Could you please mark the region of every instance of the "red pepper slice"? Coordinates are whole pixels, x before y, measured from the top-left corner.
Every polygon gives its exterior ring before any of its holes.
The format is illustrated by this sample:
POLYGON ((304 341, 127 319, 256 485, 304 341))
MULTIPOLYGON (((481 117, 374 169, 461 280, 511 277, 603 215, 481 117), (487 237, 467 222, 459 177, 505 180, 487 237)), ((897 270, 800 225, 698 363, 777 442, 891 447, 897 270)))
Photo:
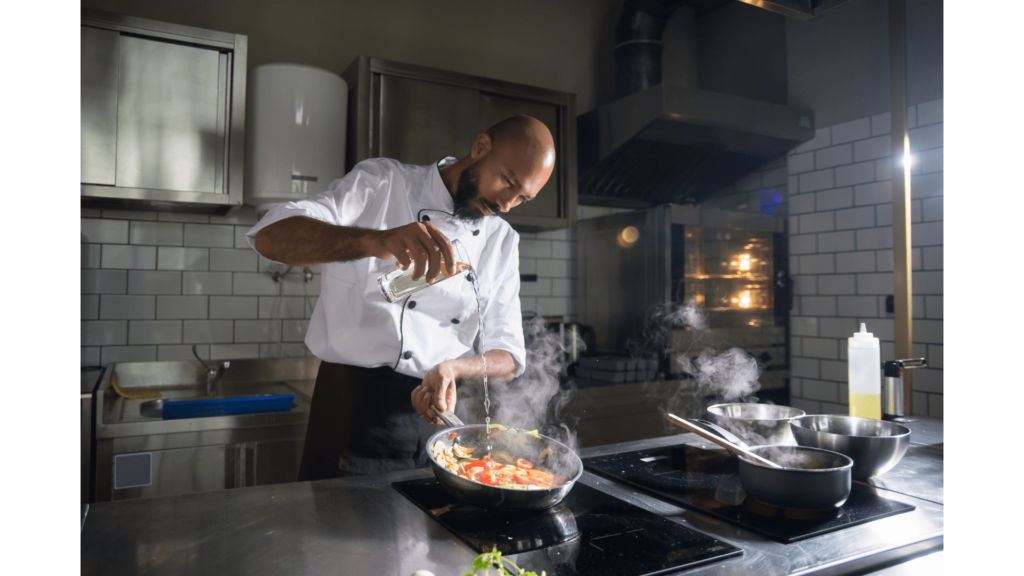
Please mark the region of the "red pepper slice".
POLYGON ((493 469, 496 465, 493 461, 488 458, 483 459, 485 460, 474 460, 465 465, 465 468, 482 467, 488 470, 493 469))
POLYGON ((454 433, 454 432, 448 436, 448 440, 450 440, 456 437, 457 435, 457 433, 454 433))
POLYGON ((481 474, 475 478, 476 481, 486 485, 493 486, 497 486, 501 484, 501 480, 497 478, 489 472, 486 472, 481 474))

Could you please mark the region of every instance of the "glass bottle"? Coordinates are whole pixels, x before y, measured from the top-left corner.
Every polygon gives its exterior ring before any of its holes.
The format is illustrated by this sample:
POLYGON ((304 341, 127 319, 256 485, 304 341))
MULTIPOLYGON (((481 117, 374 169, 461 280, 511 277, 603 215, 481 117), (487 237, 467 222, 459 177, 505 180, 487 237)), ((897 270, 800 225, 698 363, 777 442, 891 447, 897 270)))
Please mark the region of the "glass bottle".
MULTIPOLYGON (((413 280, 414 266, 410 265, 405 271, 399 268, 381 275, 378 280, 382 292, 387 302, 394 302, 411 294, 428 287, 426 271, 418 280, 413 280)), ((435 283, 445 280, 466 271, 471 271, 473 267, 461 262, 456 263, 454 271, 449 272, 442 260, 440 273, 436 277, 435 283)))

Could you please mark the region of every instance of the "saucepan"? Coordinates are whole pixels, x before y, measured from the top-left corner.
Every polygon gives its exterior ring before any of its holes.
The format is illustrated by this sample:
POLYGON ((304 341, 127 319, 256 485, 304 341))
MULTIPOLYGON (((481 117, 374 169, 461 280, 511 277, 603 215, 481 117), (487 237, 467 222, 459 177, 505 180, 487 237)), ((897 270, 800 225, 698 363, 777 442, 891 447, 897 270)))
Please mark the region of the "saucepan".
POLYGON ((833 510, 842 506, 849 497, 852 487, 851 471, 853 466, 853 460, 843 454, 823 449, 800 446, 770 445, 749 447, 733 434, 709 423, 698 424, 669 414, 669 421, 726 448, 735 453, 752 453, 754 457, 741 456, 738 460, 740 482, 744 491, 748 496, 773 506, 803 510, 833 510), (767 464, 756 463, 760 458, 770 460, 767 464))
MULTIPOLYGON (((442 467, 433 456, 433 448, 437 442, 442 442, 446 448, 457 442, 464 447, 476 447, 479 454, 485 452, 488 441, 488 428, 484 425, 464 425, 446 428, 428 438, 427 446, 431 453, 430 462, 432 470, 444 489, 453 496, 471 504, 488 509, 513 511, 546 510, 562 501, 582 474, 583 466, 580 457, 568 447, 554 439, 541 435, 518 434, 515 442, 500 446, 516 459, 522 458, 551 469, 553 473, 567 479, 565 483, 550 489, 519 490, 481 484, 459 476, 442 467)), ((495 449, 499 448, 495 440, 495 449)))

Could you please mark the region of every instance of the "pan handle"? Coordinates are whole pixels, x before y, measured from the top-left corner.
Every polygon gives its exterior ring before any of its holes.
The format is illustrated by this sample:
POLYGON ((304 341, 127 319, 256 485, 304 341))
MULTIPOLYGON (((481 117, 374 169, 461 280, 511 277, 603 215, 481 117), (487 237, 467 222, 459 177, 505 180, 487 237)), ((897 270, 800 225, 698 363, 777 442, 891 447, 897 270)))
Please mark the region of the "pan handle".
POLYGON ((672 414, 668 414, 667 419, 672 423, 725 448, 729 451, 763 466, 779 469, 783 467, 754 453, 750 452, 745 448, 733 444, 720 437, 716 434, 709 432, 702 427, 672 414))
POLYGON ((728 441, 743 448, 748 448, 751 447, 741 439, 727 430, 718 425, 706 420, 691 418, 690 421, 698 423, 716 433, 728 441))
POLYGON ((431 403, 430 407, 447 426, 451 427, 464 426, 464 423, 451 411, 442 412, 435 406, 431 403))

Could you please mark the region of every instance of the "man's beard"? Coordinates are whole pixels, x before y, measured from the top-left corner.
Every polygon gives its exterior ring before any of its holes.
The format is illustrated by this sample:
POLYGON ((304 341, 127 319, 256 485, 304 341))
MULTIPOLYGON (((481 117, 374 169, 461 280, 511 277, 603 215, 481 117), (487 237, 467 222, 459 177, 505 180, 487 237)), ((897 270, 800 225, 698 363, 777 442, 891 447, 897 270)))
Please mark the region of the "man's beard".
POLYGON ((473 200, 483 204, 492 211, 493 215, 497 215, 500 211, 500 207, 480 197, 478 187, 478 175, 476 162, 462 171, 458 179, 456 191, 453 196, 454 206, 453 216, 458 220, 472 224, 479 223, 486 215, 470 206, 469 202, 473 200))

